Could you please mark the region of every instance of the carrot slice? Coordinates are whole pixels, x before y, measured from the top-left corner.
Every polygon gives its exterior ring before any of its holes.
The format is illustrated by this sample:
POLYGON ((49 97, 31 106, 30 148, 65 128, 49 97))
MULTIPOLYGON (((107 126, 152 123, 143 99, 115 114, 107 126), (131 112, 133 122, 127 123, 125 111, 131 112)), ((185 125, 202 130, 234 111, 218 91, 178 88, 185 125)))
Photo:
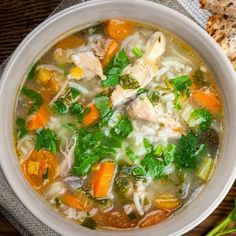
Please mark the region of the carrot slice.
POLYGON ((84 207, 83 206, 77 198, 72 195, 68 194, 64 194, 62 198, 62 201, 67 205, 73 208, 80 210, 84 210, 84 207))
POLYGON ((108 161, 110 162, 105 162, 100 164, 99 168, 97 171, 93 172, 91 177, 90 182, 92 189, 93 196, 97 198, 107 198, 109 194, 109 191, 111 187, 112 181, 116 168, 116 166, 114 162, 108 161))
POLYGON ((50 152, 46 150, 41 150, 39 151, 33 150, 30 155, 22 164, 23 173, 31 185, 36 189, 40 189, 43 185, 45 186, 50 184, 55 178, 57 174, 57 160, 55 155, 50 152), (47 182, 43 182, 46 180, 47 178, 47 182))
POLYGON ((220 101, 218 99, 215 95, 209 92, 202 91, 200 90, 195 90, 197 91, 192 91, 192 97, 195 102, 199 105, 206 108, 207 109, 213 114, 217 114, 220 111, 221 107, 220 101))
POLYGON ((74 35, 71 35, 63 39, 59 42, 56 45, 57 48, 68 49, 75 48, 81 46, 83 43, 84 45, 84 39, 78 36, 74 35))
POLYGON ((28 121, 27 122, 27 129, 30 130, 35 130, 44 126, 48 123, 50 116, 48 109, 47 110, 46 105, 42 105, 38 111, 30 117, 28 121))
POLYGON ((120 45, 116 40, 112 40, 112 41, 108 47, 106 51, 105 57, 104 58, 101 63, 102 63, 103 68, 104 68, 108 65, 110 61, 115 55, 119 50, 120 49, 120 45))
POLYGON ((99 111, 95 105, 96 104, 89 104, 88 107, 90 109, 89 113, 84 116, 83 120, 83 124, 87 126, 93 124, 98 120, 100 116, 99 111))
POLYGON ((127 36, 131 35, 134 31, 134 27, 133 23, 132 23, 128 21, 124 21, 112 19, 108 21, 106 29, 108 36, 114 39, 118 40, 122 40, 126 38, 127 36))

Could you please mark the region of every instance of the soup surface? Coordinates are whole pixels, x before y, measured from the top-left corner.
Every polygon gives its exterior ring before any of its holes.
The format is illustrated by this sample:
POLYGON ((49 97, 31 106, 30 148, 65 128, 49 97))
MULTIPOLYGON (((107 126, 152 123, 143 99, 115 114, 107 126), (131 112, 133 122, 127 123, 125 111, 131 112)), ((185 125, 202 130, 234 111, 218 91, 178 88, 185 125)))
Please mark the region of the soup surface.
POLYGON ((107 21, 98 23, 65 37, 56 43, 35 63, 27 74, 18 96, 15 114, 15 126, 16 148, 23 174, 33 188, 38 191, 55 210, 86 227, 93 229, 97 227, 117 229, 145 228, 164 221, 185 204, 189 203, 200 191, 209 180, 217 160, 223 128, 222 107, 213 76, 205 64, 187 44, 175 36, 159 28, 135 22, 111 19, 107 21))

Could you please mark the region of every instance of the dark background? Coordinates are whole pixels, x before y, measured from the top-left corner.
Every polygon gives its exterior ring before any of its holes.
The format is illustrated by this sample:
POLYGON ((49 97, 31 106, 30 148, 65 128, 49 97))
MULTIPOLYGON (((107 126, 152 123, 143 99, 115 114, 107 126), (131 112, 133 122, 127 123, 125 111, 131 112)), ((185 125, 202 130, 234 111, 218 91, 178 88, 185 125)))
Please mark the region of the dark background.
MULTIPOLYGON (((55 8, 60 2, 60 0, 0 0, 0 63, 2 63, 14 50, 17 46, 28 33, 45 19, 55 8)), ((229 213, 233 206, 233 200, 236 195, 236 182, 233 187, 225 199, 219 207, 203 222, 197 227, 186 235, 191 236, 199 236, 204 235, 218 222, 222 219, 229 213)), ((13 236, 20 235, 8 221, 0 213, 0 236, 13 236)))

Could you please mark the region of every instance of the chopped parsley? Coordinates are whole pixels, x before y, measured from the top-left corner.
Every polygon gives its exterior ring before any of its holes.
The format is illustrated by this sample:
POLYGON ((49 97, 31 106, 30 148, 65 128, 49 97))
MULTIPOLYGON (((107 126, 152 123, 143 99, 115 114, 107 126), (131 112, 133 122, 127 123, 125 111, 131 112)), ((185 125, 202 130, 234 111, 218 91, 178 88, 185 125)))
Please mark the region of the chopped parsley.
POLYGON ((199 127, 200 131, 204 131, 208 129, 211 126, 213 117, 211 113, 207 110, 204 108, 198 108, 193 111, 191 115, 192 119, 197 120, 199 120, 199 127))
POLYGON ((25 120, 21 118, 17 118, 16 122, 17 130, 17 135, 19 139, 20 137, 20 139, 25 135, 27 134, 26 123, 26 121, 25 120))

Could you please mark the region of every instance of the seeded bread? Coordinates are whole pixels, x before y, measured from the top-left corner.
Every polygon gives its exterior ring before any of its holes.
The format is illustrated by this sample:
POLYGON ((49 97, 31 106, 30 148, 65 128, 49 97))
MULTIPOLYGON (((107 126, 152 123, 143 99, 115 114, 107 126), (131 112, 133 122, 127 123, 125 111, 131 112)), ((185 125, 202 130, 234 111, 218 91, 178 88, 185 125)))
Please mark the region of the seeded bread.
POLYGON ((226 53, 233 65, 236 71, 236 21, 234 18, 224 15, 218 14, 214 14, 209 18, 207 26, 207 31, 223 49, 226 53))
POLYGON ((219 13, 233 17, 235 17, 236 19, 236 0, 200 0, 200 4, 202 8, 206 9, 211 10, 215 13, 219 13))

